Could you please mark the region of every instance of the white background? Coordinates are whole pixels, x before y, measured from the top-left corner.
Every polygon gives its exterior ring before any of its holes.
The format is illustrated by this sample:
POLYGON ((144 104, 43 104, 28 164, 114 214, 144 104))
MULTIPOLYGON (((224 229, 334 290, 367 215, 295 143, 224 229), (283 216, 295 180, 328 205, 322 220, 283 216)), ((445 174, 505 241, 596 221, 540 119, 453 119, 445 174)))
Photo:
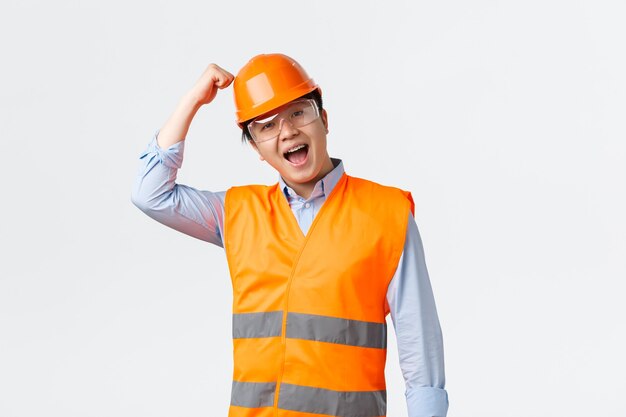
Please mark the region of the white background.
MULTIPOLYGON (((336 2, 58 1, 3 1, 0 10, 0 128, 2 144, 0 226, 0 417, 46 416, 226 416, 232 379, 231 288, 223 250, 160 225, 131 204, 130 193, 142 150, 209 63, 214 62, 234 73, 257 53, 282 52, 295 57, 322 87, 330 124, 329 154, 343 159, 347 173, 412 191, 444 338, 449 416, 624 416, 626 235, 626 80, 626 7, 622 1, 540 1, 336 2)), ((217 192, 239 184, 276 182, 277 174, 240 141, 230 87, 197 113, 187 137, 185 160, 177 182, 217 192)), ((390 330, 388 350, 388 416, 407 416, 403 382, 398 363, 394 331, 390 330)))

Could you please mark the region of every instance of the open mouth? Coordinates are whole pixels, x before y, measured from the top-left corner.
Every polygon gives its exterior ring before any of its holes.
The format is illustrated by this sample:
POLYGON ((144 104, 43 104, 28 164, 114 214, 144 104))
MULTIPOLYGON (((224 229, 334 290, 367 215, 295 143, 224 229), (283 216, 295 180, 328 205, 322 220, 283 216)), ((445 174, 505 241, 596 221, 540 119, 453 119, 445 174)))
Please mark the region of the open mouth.
POLYGON ((283 155, 291 164, 296 165, 300 165, 307 159, 308 151, 308 145, 304 144, 295 148, 290 152, 285 152, 283 155))

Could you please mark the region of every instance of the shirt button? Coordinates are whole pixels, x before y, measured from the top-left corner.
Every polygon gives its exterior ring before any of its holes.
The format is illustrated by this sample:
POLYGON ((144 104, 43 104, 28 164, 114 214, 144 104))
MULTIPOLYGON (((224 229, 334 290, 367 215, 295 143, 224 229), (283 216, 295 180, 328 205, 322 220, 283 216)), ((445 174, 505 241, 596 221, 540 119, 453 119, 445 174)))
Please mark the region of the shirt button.
POLYGON ((309 204, 308 202, 304 204, 305 208, 309 208, 310 206, 310 202, 309 204))

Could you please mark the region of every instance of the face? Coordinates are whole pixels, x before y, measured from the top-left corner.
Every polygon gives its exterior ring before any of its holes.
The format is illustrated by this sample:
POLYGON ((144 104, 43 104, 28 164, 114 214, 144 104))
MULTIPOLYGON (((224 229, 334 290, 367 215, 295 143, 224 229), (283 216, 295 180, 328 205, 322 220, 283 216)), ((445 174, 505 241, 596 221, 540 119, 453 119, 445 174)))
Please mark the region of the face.
MULTIPOLYGON (((305 126, 295 127, 286 120, 282 123, 281 131, 277 138, 260 143, 250 142, 259 155, 261 160, 265 161, 278 171, 287 184, 291 186, 295 184, 303 185, 314 184, 333 168, 327 150, 327 141, 328 125, 327 112, 323 109, 320 113, 320 117, 305 126), (291 153, 287 152, 300 146, 304 146, 301 150, 291 153)), ((271 112, 273 114, 287 107, 289 103, 271 112)))

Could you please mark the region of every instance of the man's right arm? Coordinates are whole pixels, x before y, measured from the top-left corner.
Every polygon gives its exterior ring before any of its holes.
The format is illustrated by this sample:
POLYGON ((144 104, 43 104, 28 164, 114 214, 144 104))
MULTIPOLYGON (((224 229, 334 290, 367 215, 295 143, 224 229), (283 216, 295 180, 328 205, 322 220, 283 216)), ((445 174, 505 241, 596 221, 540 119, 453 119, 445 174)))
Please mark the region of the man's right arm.
POLYGON ((205 70, 192 89, 181 98, 175 110, 160 130, 156 132, 144 153, 140 156, 141 164, 132 190, 131 201, 146 214, 158 221, 177 230, 202 240, 222 246, 223 210, 225 192, 214 192, 198 190, 175 182, 178 170, 182 165, 184 149, 184 141, 194 116, 202 105, 210 103, 215 97, 218 90, 228 87, 235 79, 232 74, 215 64, 210 64, 205 70))
POLYGON ((136 177, 131 196, 132 203, 153 219, 178 231, 222 247, 222 234, 224 211, 224 201, 225 191, 215 192, 199 190, 189 186, 175 183, 177 172, 182 164, 185 141, 179 141, 165 149, 161 148, 158 143, 159 131, 157 130, 146 149, 140 156, 140 166, 136 177))

